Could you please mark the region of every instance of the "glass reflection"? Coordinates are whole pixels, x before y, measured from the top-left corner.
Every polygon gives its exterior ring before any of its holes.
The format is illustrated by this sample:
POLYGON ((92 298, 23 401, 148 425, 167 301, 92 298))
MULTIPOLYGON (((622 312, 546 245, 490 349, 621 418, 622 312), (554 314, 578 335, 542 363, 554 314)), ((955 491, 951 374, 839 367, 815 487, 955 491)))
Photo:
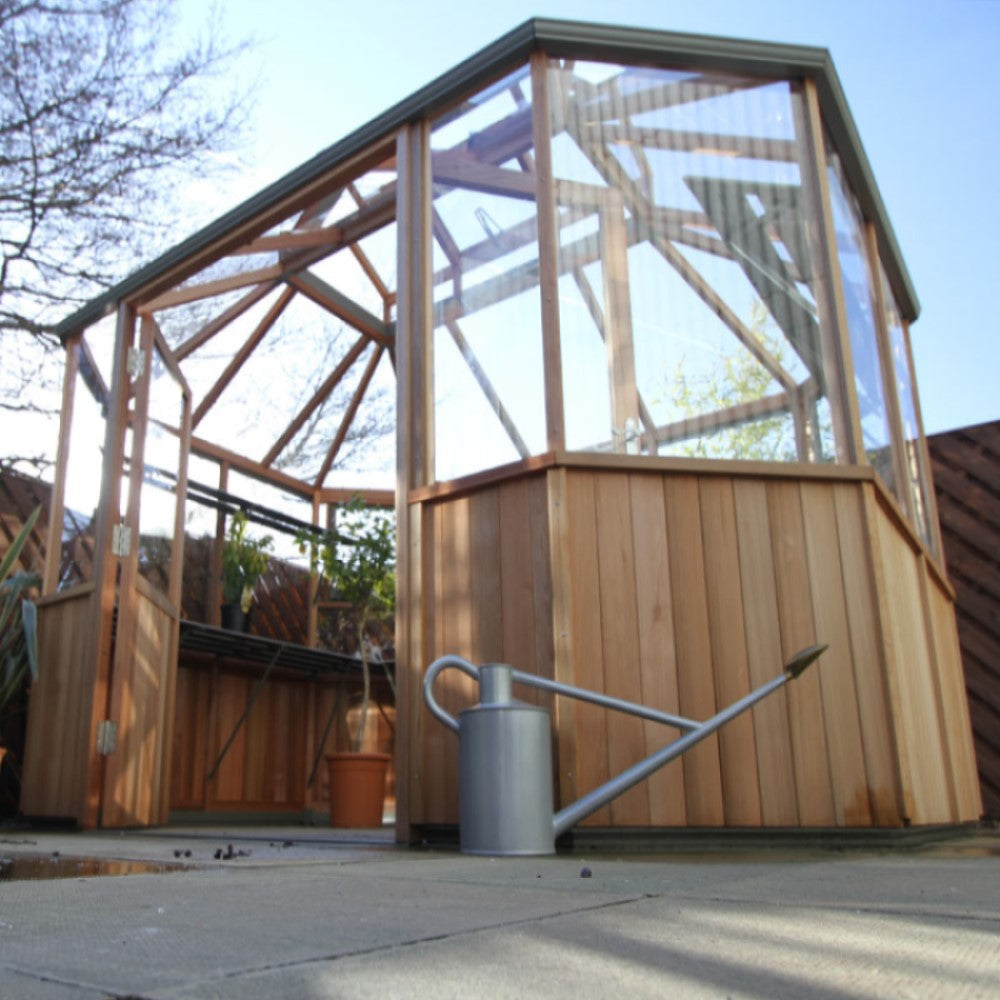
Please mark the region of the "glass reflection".
POLYGON ((433 201, 435 476, 445 480, 540 453, 546 448, 540 300, 538 282, 538 249, 530 75, 527 67, 510 75, 435 122, 431 140, 433 201))
POLYGON ((879 266, 890 346, 892 373, 901 415, 906 470, 917 528, 924 542, 932 549, 934 544, 929 525, 926 498, 926 479, 922 454, 915 390, 915 382, 911 368, 906 332, 886 275, 880 261, 879 266))
POLYGON ((158 348, 154 348, 151 366, 149 393, 149 417, 144 446, 144 471, 140 502, 139 527, 140 542, 139 557, 139 573, 153 586, 164 593, 168 592, 174 545, 178 478, 180 473, 182 456, 180 431, 183 417, 183 396, 181 387, 165 362, 158 348))
POLYGON ((807 230, 796 128, 800 98, 789 83, 687 71, 556 61, 549 63, 554 172, 559 213, 560 322, 567 445, 574 449, 774 461, 829 461, 836 455, 821 330, 813 287, 816 276, 807 230))
POLYGON ((828 172, 835 234, 850 341, 864 446, 868 460, 892 491, 898 495, 899 490, 893 470, 891 446, 892 438, 885 398, 883 375, 879 352, 874 303, 874 284, 866 250, 862 216, 856 200, 846 181, 840 158, 827 140, 828 172))

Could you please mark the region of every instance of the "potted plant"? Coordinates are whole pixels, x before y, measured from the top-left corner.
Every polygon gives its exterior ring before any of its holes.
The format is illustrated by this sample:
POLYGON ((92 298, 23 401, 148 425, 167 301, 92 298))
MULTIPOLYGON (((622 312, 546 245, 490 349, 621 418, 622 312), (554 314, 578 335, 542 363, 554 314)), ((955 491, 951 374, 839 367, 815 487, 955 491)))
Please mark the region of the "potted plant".
POLYGON ((351 751, 327 756, 330 772, 331 824, 338 827, 372 827, 381 825, 388 754, 363 752, 371 691, 371 645, 375 638, 374 629, 395 613, 395 524, 391 513, 370 508, 357 496, 342 509, 338 530, 326 532, 319 536, 299 535, 300 545, 310 544, 312 568, 328 582, 331 596, 345 603, 354 629, 362 672, 362 690, 358 723, 351 739, 351 751))
POLYGON ((23 747, 23 724, 28 686, 38 675, 36 608, 31 598, 41 587, 41 579, 38 574, 17 569, 19 557, 41 513, 40 507, 33 511, 0 561, 0 817, 16 814, 20 785, 17 758, 23 747))
POLYGON ((245 512, 240 510, 232 515, 222 551, 222 626, 236 631, 246 631, 256 583, 266 570, 272 548, 272 536, 268 535, 255 539, 247 535, 248 518, 245 512))

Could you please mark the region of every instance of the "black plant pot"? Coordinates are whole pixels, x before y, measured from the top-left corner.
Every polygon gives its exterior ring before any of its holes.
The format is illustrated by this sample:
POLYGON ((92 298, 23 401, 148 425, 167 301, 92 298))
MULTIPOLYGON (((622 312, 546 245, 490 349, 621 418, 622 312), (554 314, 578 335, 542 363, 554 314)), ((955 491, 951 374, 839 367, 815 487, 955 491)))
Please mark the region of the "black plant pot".
POLYGON ((250 612, 244 612, 239 604, 222 604, 220 608, 221 614, 221 627, 230 631, 243 632, 247 632, 249 628, 250 612))

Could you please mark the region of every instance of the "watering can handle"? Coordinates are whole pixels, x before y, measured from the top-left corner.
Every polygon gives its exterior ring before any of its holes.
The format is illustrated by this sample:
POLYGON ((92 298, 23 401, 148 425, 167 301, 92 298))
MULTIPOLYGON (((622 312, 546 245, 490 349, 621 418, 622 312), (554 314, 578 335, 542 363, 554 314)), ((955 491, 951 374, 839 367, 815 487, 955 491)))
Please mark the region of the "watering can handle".
POLYGON ((443 724, 457 733, 459 729, 458 721, 438 704, 434 698, 432 688, 438 674, 447 667, 456 667, 478 682, 479 678, 479 670, 475 665, 455 655, 446 655, 436 660, 428 667, 423 683, 423 694, 429 710, 443 724))

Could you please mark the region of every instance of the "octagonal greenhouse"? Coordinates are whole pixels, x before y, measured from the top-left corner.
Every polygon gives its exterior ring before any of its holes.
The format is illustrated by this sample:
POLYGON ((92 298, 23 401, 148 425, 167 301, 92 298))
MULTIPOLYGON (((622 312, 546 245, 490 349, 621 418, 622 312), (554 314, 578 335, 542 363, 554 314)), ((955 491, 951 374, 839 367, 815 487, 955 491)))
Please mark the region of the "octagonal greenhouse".
MULTIPOLYGON (((136 272, 61 324, 67 364, 53 530, 40 616, 42 670, 32 693, 23 811, 104 826, 157 824, 189 812, 302 813, 323 800, 311 766, 330 738, 322 723, 337 695, 334 675, 293 665, 260 678, 198 659, 195 636, 219 638, 217 562, 225 515, 239 508, 281 536, 327 521, 330 510, 355 493, 395 510, 398 538, 394 727, 397 838, 411 841, 457 822, 457 753, 453 735, 430 719, 419 693, 425 667, 446 652, 521 670, 700 719, 773 677, 792 652, 816 641, 830 644, 818 667, 586 821, 596 828, 904 826, 976 820, 980 806, 952 602, 943 563, 908 336, 919 306, 835 72, 826 50, 533 19, 136 272), (196 615, 183 564, 200 545, 208 554, 203 597, 196 615)), ((664 743, 663 727, 588 705, 541 698, 551 711, 556 803, 567 803, 664 743)), ((272 639, 309 651, 322 643, 321 614, 312 600, 293 631, 277 597, 272 639)), ((464 677, 440 693, 451 712, 475 700, 464 677)))

